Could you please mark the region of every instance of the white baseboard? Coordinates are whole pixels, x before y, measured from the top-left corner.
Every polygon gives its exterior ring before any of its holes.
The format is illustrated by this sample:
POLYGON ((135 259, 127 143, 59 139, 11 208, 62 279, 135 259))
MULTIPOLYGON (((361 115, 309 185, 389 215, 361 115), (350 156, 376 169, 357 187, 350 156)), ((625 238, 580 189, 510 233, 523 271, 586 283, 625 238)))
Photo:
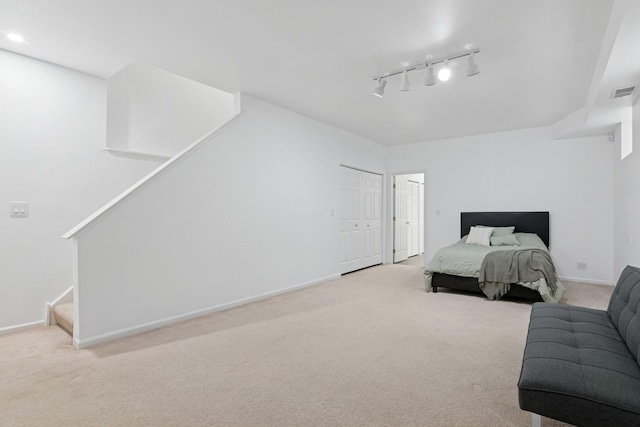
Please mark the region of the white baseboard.
POLYGON ((58 305, 61 304, 73 302, 73 286, 68 289, 61 295, 52 302, 47 304, 46 308, 45 321, 45 326, 50 326, 58 324, 53 314, 53 308, 58 305))
POLYGON ((560 277, 557 278, 561 281, 577 282, 582 283, 601 285, 615 286, 615 283, 609 281, 597 280, 582 278, 560 277))
POLYGON ((26 330, 40 327, 45 326, 44 320, 40 321, 29 323, 13 326, 2 328, 0 328, 0 336, 3 335, 9 334, 26 330))
POLYGON ((46 304, 45 317, 45 326, 52 326, 57 324, 55 317, 52 312, 53 309, 50 302, 46 304))
POLYGON ((226 303, 181 314, 131 327, 110 332, 93 337, 85 338, 81 340, 74 337, 73 343, 77 349, 81 349, 108 342, 117 339, 145 332, 174 324, 194 318, 243 305, 249 303, 266 299, 281 294, 323 283, 332 280, 339 278, 341 274, 336 274, 300 284, 255 296, 249 297, 226 303))

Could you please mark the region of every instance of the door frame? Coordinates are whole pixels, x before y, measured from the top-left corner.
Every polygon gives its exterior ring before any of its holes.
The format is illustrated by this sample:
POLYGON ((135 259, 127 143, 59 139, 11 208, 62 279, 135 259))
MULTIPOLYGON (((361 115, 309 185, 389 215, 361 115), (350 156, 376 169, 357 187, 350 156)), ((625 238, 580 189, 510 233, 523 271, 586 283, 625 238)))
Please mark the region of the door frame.
POLYGON ((427 245, 427 204, 428 200, 427 195, 427 170, 409 170, 407 171, 395 171, 388 174, 386 189, 389 195, 386 199, 387 203, 386 214, 386 229, 387 233, 385 250, 386 256, 383 256, 383 263, 394 263, 393 253, 395 241, 395 228, 393 222, 393 218, 395 206, 395 194, 393 186, 395 177, 400 175, 423 174, 424 180, 424 186, 422 195, 423 205, 423 212, 422 219, 423 225, 422 236, 424 243, 424 252, 426 255, 427 245))
POLYGON ((394 175, 392 179, 393 185, 393 200, 392 204, 393 208, 391 223, 393 230, 393 245, 392 262, 397 263, 408 259, 410 234, 409 236, 409 219, 408 217, 410 213, 408 208, 409 192, 409 181, 407 177, 402 175, 394 175), (403 188, 402 192, 404 196, 403 200, 405 205, 401 213, 398 209, 399 205, 398 201, 400 198, 400 188, 403 188), (399 240, 403 242, 404 250, 400 250, 398 247, 399 240), (404 229, 402 238, 397 229, 404 229))
POLYGON ((420 236, 423 232, 422 227, 424 223, 424 218, 421 218, 420 211, 421 213, 421 205, 424 201, 420 194, 422 183, 408 179, 408 191, 411 193, 409 197, 410 202, 408 208, 408 220, 410 224, 409 233, 409 238, 407 243, 408 257, 419 255, 422 253, 420 249, 420 236), (413 222, 414 214, 416 220, 418 223, 418 228, 416 232, 415 228, 416 226, 413 222), (417 248, 416 254, 412 255, 411 254, 416 246, 417 248), (413 190, 417 190, 415 194, 413 194, 413 190), (417 200, 413 197, 417 195, 417 200))

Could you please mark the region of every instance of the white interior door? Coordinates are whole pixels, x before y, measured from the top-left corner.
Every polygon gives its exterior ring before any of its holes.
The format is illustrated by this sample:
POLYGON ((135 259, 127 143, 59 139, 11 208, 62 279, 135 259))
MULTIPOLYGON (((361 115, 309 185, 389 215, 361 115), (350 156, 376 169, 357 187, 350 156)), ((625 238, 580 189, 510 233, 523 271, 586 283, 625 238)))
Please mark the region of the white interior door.
POLYGON ((394 180, 394 263, 400 262, 408 258, 408 185, 408 181, 406 177, 396 176, 394 180))
POLYGON ((360 171, 345 167, 341 167, 340 225, 341 241, 341 273, 345 273, 381 263, 382 259, 382 177, 379 175, 360 171))
POLYGON ((419 196, 420 204, 419 211, 420 233, 420 253, 423 254, 424 252, 424 236, 425 232, 424 221, 424 183, 420 183, 420 192, 419 196))
POLYGON ((363 258, 364 267, 380 264, 382 261, 382 221, 381 217, 382 201, 382 176, 362 171, 363 197, 363 238, 364 245, 363 258))
POLYGON ((360 268, 361 260, 361 245, 359 244, 361 240, 359 223, 361 219, 360 204, 360 173, 352 169, 341 167, 341 174, 340 213, 341 253, 341 272, 343 273, 360 268))
POLYGON ((407 225, 408 242, 407 243, 409 257, 420 254, 420 198, 419 194, 420 190, 420 183, 412 181, 408 181, 408 195, 407 208, 408 212, 407 225))

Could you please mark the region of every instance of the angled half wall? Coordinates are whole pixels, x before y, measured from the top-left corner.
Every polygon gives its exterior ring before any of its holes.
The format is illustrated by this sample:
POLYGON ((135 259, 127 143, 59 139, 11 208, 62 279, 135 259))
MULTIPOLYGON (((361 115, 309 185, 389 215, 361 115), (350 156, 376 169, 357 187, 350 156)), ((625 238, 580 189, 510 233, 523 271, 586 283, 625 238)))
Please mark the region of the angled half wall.
POLYGON ((340 164, 385 174, 386 148, 368 140, 242 94, 242 112, 222 128, 165 164, 160 171, 66 235, 74 241, 77 262, 75 346, 84 347, 331 279, 340 275, 338 206, 340 199, 340 164))

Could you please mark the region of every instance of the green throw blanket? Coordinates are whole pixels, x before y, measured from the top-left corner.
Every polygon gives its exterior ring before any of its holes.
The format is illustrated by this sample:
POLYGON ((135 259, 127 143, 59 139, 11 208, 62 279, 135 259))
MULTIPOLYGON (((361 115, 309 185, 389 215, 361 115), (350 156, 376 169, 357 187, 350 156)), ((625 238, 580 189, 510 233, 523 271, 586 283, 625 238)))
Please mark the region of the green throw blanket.
POLYGON ((492 300, 501 297, 509 291, 511 283, 526 282, 534 282, 544 278, 552 296, 556 293, 557 275, 552 261, 548 252, 540 249, 527 249, 525 250, 512 250, 491 252, 487 254, 482 263, 478 279, 481 290, 492 300))

